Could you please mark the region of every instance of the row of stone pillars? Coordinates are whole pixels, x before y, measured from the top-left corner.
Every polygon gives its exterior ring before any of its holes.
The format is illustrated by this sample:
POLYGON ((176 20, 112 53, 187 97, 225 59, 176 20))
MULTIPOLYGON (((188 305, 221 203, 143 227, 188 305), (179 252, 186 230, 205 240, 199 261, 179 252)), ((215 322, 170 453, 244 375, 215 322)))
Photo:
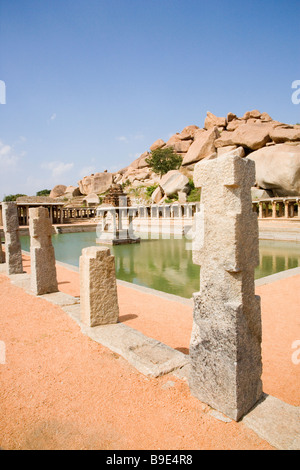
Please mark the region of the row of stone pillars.
MULTIPOLYGON (((255 180, 255 167, 253 161, 229 155, 195 165, 194 176, 195 187, 202 187, 202 203, 196 218, 196 238, 193 249, 194 262, 201 265, 200 292, 194 294, 193 326, 190 347, 190 370, 189 385, 193 395, 233 419, 238 420, 252 408, 262 395, 261 329, 260 298, 254 295, 254 269, 258 262, 258 230, 257 215, 252 211, 251 190, 255 180)), ((118 322, 119 313, 114 258, 106 247, 90 247, 83 250, 80 259, 80 297, 82 322, 91 327, 118 322)), ((51 224, 44 209, 40 208, 30 214, 31 257, 32 271, 32 288, 36 294, 57 290, 54 254, 51 242, 51 224)), ((15 221, 12 226, 6 223, 6 237, 17 226, 15 221)))
POLYGON ((299 217, 300 215, 299 210, 300 198, 293 198, 289 199, 284 198, 280 199, 273 199, 261 200, 253 203, 253 210, 257 212, 260 219, 265 218, 271 218, 275 219, 280 217, 287 218, 299 217))

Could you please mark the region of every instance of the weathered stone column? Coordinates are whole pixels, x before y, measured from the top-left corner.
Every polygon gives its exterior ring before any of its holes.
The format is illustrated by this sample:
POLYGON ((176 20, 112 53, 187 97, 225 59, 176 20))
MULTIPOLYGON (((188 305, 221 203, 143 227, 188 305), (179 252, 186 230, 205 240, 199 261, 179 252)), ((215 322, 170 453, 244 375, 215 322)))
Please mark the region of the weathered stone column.
POLYGON ((49 212, 47 208, 39 207, 37 208, 29 208, 29 221, 30 243, 31 269, 31 289, 35 295, 41 295, 58 291, 57 279, 55 261, 55 254, 51 239, 52 229, 52 225, 49 216, 49 212))
POLYGON ((114 256, 111 255, 109 248, 92 246, 82 250, 82 255, 80 258, 80 293, 81 319, 83 323, 91 327, 113 323, 117 323, 119 314, 116 281, 114 256))
POLYGON ((276 201, 272 201, 272 218, 276 218, 277 216, 277 209, 276 211, 277 206, 277 202, 276 201))
POLYGON ((263 203, 261 202, 259 202, 259 218, 263 218, 263 203))
POLYGON ((18 212, 17 205, 13 202, 2 202, 3 218, 3 228, 5 236, 5 244, 7 272, 8 275, 17 274, 23 273, 23 269, 22 256, 21 246, 19 238, 19 227, 18 212))
POLYGON ((193 395, 235 420, 239 420, 258 401, 262 394, 261 331, 260 298, 255 296, 254 267, 259 263, 257 214, 252 211, 251 188, 255 181, 255 166, 253 161, 235 156, 225 156, 195 165, 194 176, 195 187, 202 187, 201 200, 201 211, 197 216, 198 224, 194 246, 194 262, 201 265, 200 284, 200 292, 194 295, 194 320, 190 348, 191 369, 189 383, 193 395))
POLYGON ((0 264, 4 263, 5 261, 5 255, 2 248, 1 237, 1 231, 0 233, 0 264))

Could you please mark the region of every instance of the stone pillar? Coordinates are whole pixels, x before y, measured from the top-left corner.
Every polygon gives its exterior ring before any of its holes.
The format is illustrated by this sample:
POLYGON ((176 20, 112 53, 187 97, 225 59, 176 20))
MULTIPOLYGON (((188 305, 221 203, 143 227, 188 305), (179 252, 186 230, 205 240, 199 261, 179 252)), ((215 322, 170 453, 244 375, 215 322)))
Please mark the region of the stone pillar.
POLYGON ((19 238, 19 227, 18 210, 17 205, 13 202, 6 202, 2 203, 3 217, 3 228, 5 235, 5 246, 6 256, 7 274, 10 275, 15 274, 19 274, 23 273, 23 269, 22 256, 21 246, 19 238))
POLYGON ((51 239, 52 229, 52 225, 49 216, 49 212, 47 208, 39 207, 29 209, 30 254, 31 258, 31 290, 36 295, 41 295, 58 291, 55 261, 55 254, 51 239))
POLYGON ((263 203, 261 202, 259 202, 259 218, 263 218, 263 203))
POLYGON ((278 202, 274 201, 272 203, 272 218, 277 218, 277 206, 278 202))
POLYGON ((5 255, 2 249, 1 235, 1 231, 0 233, 0 264, 4 263, 5 261, 5 255))
POLYGON ((287 218, 289 217, 289 203, 288 201, 284 201, 284 217, 287 218))
POLYGON ((190 357, 191 369, 189 383, 192 394, 201 400, 233 419, 238 420, 252 408, 262 395, 261 330, 260 297, 255 296, 254 269, 259 262, 257 215, 252 211, 251 188, 255 181, 255 165, 253 161, 231 155, 204 162, 195 166, 194 175, 195 187, 202 187, 201 200, 201 211, 197 218, 198 222, 193 257, 195 263, 201 265, 200 282, 200 292, 194 295, 193 327, 190 348, 190 357))
POLYGON ((80 258, 80 293, 81 319, 83 323, 91 327, 113 323, 117 323, 119 314, 116 281, 114 256, 111 255, 109 248, 92 246, 82 250, 82 255, 80 258))

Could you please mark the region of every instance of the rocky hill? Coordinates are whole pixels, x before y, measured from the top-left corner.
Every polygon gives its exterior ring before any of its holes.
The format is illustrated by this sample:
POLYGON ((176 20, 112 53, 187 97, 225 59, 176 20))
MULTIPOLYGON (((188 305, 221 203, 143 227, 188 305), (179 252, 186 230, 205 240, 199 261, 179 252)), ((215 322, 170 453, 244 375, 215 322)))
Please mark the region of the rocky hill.
POLYGON ((256 163, 256 186, 271 196, 289 196, 300 195, 300 124, 288 125, 274 120, 266 113, 261 113, 257 110, 245 112, 241 118, 232 113, 228 113, 226 117, 218 117, 208 111, 203 128, 193 125, 185 127, 180 133, 176 133, 166 142, 161 139, 156 140, 144 153, 127 167, 122 169, 116 173, 98 173, 85 177, 78 182, 80 192, 85 195, 105 193, 113 183, 123 184, 135 202, 149 202, 149 195, 156 186, 156 191, 152 195, 152 202, 159 202, 171 197, 186 199, 184 195, 189 193, 195 164, 206 159, 216 158, 229 152, 233 152, 239 156, 253 159, 256 163), (172 147, 183 157, 181 169, 170 172, 161 179, 149 168, 146 159, 154 149, 172 147), (147 191, 147 187, 153 189, 147 191))

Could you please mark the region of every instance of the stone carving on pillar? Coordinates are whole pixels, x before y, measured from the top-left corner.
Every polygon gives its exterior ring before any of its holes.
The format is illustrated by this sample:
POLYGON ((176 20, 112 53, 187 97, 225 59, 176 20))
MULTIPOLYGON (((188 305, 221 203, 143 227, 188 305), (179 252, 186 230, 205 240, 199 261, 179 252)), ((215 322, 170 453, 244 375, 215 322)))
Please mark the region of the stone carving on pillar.
POLYGON ((80 293, 81 319, 83 323, 91 327, 113 323, 117 323, 119 314, 115 269, 115 265, 114 256, 110 255, 110 248, 92 246, 82 250, 82 255, 80 258, 80 293))
POLYGON ((49 216, 48 208, 38 207, 38 208, 29 208, 29 221, 30 243, 31 269, 31 289, 35 295, 41 295, 58 291, 57 276, 55 262, 55 254, 51 239, 52 229, 52 225, 49 216))
POLYGON ((252 211, 251 188, 255 181, 255 165, 253 161, 235 156, 225 156, 195 165, 194 182, 196 187, 201 187, 201 209, 197 216, 197 229, 193 255, 194 263, 201 265, 200 282, 200 292, 194 294, 193 328, 190 346, 190 355, 191 369, 189 383, 192 394, 201 400, 234 420, 238 420, 252 408, 262 395, 261 328, 260 298, 255 296, 254 269, 259 262, 257 214, 252 211))
POLYGON ((5 241, 6 261, 7 271, 8 275, 17 274, 22 274, 23 272, 22 254, 20 241, 19 236, 19 227, 18 212, 17 205, 13 202, 2 202, 3 220, 3 228, 5 236, 5 241))

